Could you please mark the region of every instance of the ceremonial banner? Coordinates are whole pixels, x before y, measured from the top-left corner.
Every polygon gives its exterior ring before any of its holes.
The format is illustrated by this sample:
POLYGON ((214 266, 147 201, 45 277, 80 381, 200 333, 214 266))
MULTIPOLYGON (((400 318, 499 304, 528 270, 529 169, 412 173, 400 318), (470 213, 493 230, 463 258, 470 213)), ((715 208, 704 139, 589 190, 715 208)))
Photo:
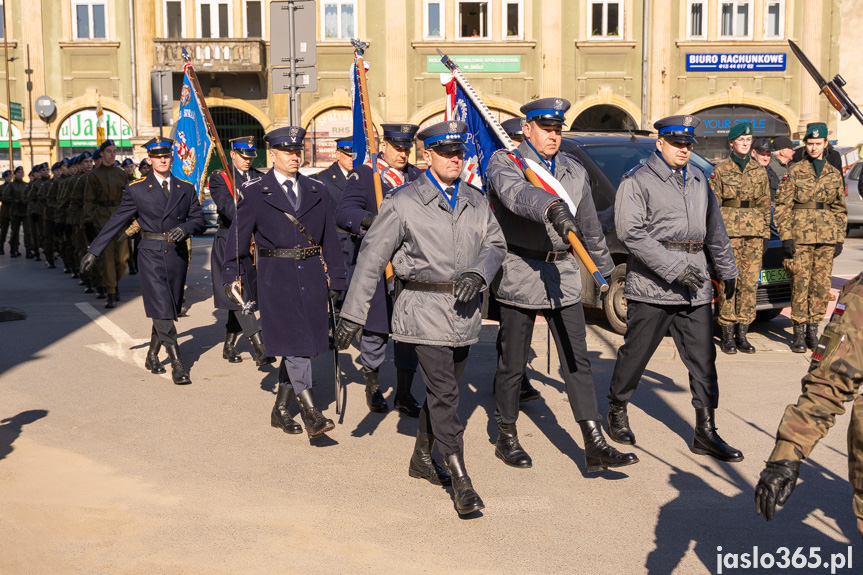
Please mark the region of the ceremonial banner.
POLYGON ((206 170, 213 147, 213 142, 209 134, 206 121, 197 95, 191 84, 188 71, 186 71, 181 91, 180 106, 177 120, 175 124, 174 159, 172 169, 172 175, 193 183, 199 195, 207 175, 206 170))
POLYGON ((104 119, 104 114, 101 105, 100 101, 97 102, 96 115, 97 120, 96 129, 96 135, 97 145, 100 146, 106 139, 106 133, 104 119))
MULTIPOLYGON (((369 160, 362 103, 360 97, 360 85, 355 60, 350 69, 351 85, 351 101, 353 132, 352 131, 353 145, 353 168, 365 163, 369 160)), ((365 70, 368 71, 369 67, 367 63, 364 63, 365 70)), ((371 137, 375 137, 372 133, 371 137)))

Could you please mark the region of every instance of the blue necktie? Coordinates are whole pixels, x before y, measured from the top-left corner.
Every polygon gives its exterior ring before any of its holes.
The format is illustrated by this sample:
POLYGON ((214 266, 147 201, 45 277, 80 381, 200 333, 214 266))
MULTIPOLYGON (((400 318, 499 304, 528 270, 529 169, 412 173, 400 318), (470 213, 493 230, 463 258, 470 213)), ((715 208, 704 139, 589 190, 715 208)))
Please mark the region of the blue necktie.
POLYGON ((293 190, 293 182, 287 179, 283 185, 288 199, 295 210, 297 209, 297 197, 293 190))

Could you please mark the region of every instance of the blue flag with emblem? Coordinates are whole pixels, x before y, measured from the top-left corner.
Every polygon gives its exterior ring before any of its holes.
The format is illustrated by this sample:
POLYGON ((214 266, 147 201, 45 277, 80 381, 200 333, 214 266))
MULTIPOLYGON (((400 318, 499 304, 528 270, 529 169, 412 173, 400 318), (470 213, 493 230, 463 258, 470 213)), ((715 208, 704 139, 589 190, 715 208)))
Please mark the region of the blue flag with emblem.
POLYGON ((365 127, 360 90, 359 76, 355 60, 351 67, 350 73, 351 79, 351 98, 353 133, 353 167, 356 167, 366 162, 368 153, 365 127))
POLYGON ((187 72, 182 85, 179 111, 174 130, 174 158, 172 168, 172 175, 178 178, 192 182, 199 196, 206 179, 207 174, 207 168, 213 148, 213 142, 208 132, 199 96, 192 86, 187 72))
POLYGON ((479 111, 454 78, 448 74, 441 74, 441 81, 444 85, 447 93, 445 119, 449 121, 464 121, 468 126, 468 130, 463 171, 460 179, 484 190, 485 173, 488 163, 495 152, 503 147, 503 145, 486 122, 479 111))

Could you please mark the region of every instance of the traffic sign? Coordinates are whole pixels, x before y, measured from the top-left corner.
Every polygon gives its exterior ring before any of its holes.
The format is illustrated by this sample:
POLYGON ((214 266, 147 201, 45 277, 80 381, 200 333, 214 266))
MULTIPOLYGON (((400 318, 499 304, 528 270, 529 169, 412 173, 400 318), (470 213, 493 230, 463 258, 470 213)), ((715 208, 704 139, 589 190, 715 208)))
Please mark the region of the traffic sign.
MULTIPOLYGON (((317 91, 317 70, 315 66, 301 67, 296 67, 297 80, 296 83, 297 88, 297 92, 313 92, 317 91)), ((290 68, 273 68, 273 78, 272 87, 274 93, 290 93, 291 89, 290 72, 290 68)))
POLYGON ((22 104, 15 102, 10 102, 10 110, 11 120, 16 121, 24 121, 23 111, 22 104))
POLYGON ((297 66, 314 66, 316 62, 316 2, 308 0, 296 0, 292 2, 284 1, 276 1, 271 3, 270 12, 270 60, 271 66, 290 66, 291 29, 289 23, 289 6, 293 3, 295 8, 294 18, 296 31, 294 35, 295 55, 297 66))

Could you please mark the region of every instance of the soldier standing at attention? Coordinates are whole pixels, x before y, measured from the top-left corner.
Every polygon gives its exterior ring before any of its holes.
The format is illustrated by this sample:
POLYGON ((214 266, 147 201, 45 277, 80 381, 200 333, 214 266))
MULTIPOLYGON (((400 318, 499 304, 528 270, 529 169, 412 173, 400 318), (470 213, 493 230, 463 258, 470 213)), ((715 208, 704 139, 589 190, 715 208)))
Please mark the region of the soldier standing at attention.
POLYGON ((7 191, 11 190, 8 184, 12 181, 12 174, 11 170, 5 170, 2 174, 2 184, 0 184, 0 255, 5 255, 4 245, 9 232, 11 221, 12 201, 7 196, 7 191))
POLYGON ((813 353, 809 371, 802 381, 803 391, 796 404, 787 407, 776 434, 776 443, 755 490, 756 513, 762 515, 768 522, 772 519, 776 506, 784 506, 792 492, 798 478, 801 461, 809 457, 817 442, 826 435, 835 422, 835 418, 845 413, 844 404, 854 401, 848 433, 849 480, 853 490, 853 506, 859 533, 863 538, 863 398, 860 394, 860 387, 863 382, 863 273, 844 285, 830 320, 813 353))
POLYGON ((42 235, 43 239, 43 250, 45 254, 46 264, 49 269, 56 269, 55 260, 55 249, 59 252, 58 236, 56 236, 55 211, 56 198, 58 185, 65 173, 65 162, 59 161, 50 166, 53 174, 53 178, 47 181, 42 187, 39 192, 39 202, 42 209, 43 227, 42 235))
POLYGON ((480 191, 459 179, 464 159, 464 146, 468 128, 465 123, 452 121, 432 125, 418 134, 425 144, 424 159, 430 168, 417 179, 390 194, 382 203, 378 220, 365 237, 336 332, 336 344, 344 350, 365 322, 387 262, 392 261, 395 275, 404 287, 396 300, 392 320, 393 338, 413 345, 426 386, 427 396, 421 410, 415 447, 409 465, 409 475, 439 485, 452 485, 457 513, 464 515, 483 509, 484 505, 465 470, 463 437, 464 427, 458 416, 459 389, 471 343, 477 343, 481 325, 481 290, 490 283, 499 268, 505 253, 505 239, 485 197, 480 191), (436 440, 450 475, 433 462, 432 450, 436 440))
POLYGON ((815 348, 818 340, 818 327, 826 312, 830 288, 833 259, 841 254, 846 231, 847 216, 842 175, 837 169, 826 161, 824 155, 827 144, 827 128, 825 123, 814 123, 808 129, 803 140, 806 150, 803 160, 789 167, 777 192, 774 219, 783 246, 784 266, 792 283, 792 310, 791 317, 794 337, 790 347, 793 352, 804 353, 815 348))
POLYGON ((756 318, 756 291, 759 280, 763 254, 766 250, 770 233, 771 203, 768 175, 765 168, 755 159, 749 156, 753 140, 751 123, 743 122, 730 129, 728 137, 732 154, 714 168, 709 181, 710 186, 717 199, 739 273, 734 294, 728 299, 720 289, 720 309, 718 321, 722 332, 720 349, 727 354, 735 354, 739 348, 743 353, 752 354, 756 351, 747 338, 749 326, 756 318))
MULTIPOLYGON (((379 369, 385 358, 387 344, 391 330, 391 320, 393 304, 382 274, 360 337, 360 362, 363 367, 367 406, 371 412, 386 413, 389 407, 380 390, 379 369)), ((378 210, 374 188, 372 167, 363 164, 353 169, 347 177, 347 183, 335 212, 335 220, 339 228, 356 235, 353 262, 354 266, 365 235, 377 217, 378 210)), ((380 173, 383 197, 396 188, 419 178, 423 171, 408 162, 409 155, 418 126, 411 124, 383 124, 383 140, 378 158, 378 169, 380 173)), ((393 346, 397 380, 394 409, 412 417, 419 417, 420 407, 410 391, 417 364, 417 358, 412 346, 397 339, 393 346)), ((347 278, 352 279, 352 267, 347 278)))
POLYGON ((705 247, 709 250, 727 299, 734 297, 737 272, 730 243, 715 196, 708 188, 707 179, 699 168, 690 168, 689 161, 699 118, 679 115, 658 120, 653 126, 658 130, 657 150, 645 163, 630 170, 622 179, 615 199, 615 225, 619 238, 630 252, 625 282, 625 296, 627 300, 627 327, 624 344, 620 347, 610 383, 608 425, 610 438, 621 443, 633 445, 636 440, 628 422, 627 403, 636 390, 648 362, 665 335, 670 331, 680 355, 689 372, 689 385, 696 414, 695 435, 690 449, 693 453, 709 455, 723 461, 740 462, 744 457, 742 452, 728 445, 716 432, 715 412, 719 399, 718 377, 715 365, 716 352, 712 336, 713 315, 711 301, 713 296, 705 247))
MULTIPOLYGON (((215 308, 227 310, 226 333, 222 356, 231 363, 239 363, 243 359, 236 351, 236 344, 244 332, 252 346, 257 367, 274 363, 276 359, 267 355, 261 336, 259 324, 253 310, 249 313, 241 313, 242 308, 227 297, 223 285, 221 273, 229 230, 236 216, 236 204, 224 172, 219 169, 211 174, 209 182, 210 195, 217 207, 219 227, 215 235, 211 252, 211 269, 215 308)), ((235 194, 247 181, 260 179, 264 174, 250 166, 257 154, 253 135, 230 140, 231 172, 235 194)), ((250 257, 243 258, 244 294, 246 301, 257 301, 257 272, 250 257)))
MULTIPOLYGON (((330 207, 335 211, 346 187, 348 174, 353 168, 353 141, 351 136, 336 140, 336 160, 324 171, 316 175, 315 179, 317 179, 326 185, 330 195, 330 207)), ((354 250, 354 243, 349 232, 338 231, 338 235, 345 263, 346 269, 350 269, 354 250)))
POLYGON ((20 253, 19 249, 21 240, 20 235, 23 231, 24 238, 28 238, 30 225, 27 211, 27 207, 25 195, 27 184, 23 181, 24 173, 24 168, 20 165, 14 168, 13 178, 6 188, 6 193, 11 205, 11 212, 10 223, 11 227, 10 246, 10 257, 20 257, 20 253))
POLYGON ((191 381, 179 352, 175 322, 181 305, 188 264, 188 251, 186 238, 203 230, 206 224, 194 185, 171 174, 173 140, 157 137, 143 144, 155 169, 147 176, 129 184, 119 206, 92 242, 81 261, 80 270, 86 274, 94 265, 98 257, 136 217, 143 230, 140 266, 142 295, 146 316, 152 320, 151 340, 145 363, 145 368, 156 374, 166 372, 157 356, 163 344, 172 364, 172 379, 175 385, 190 385, 191 381))
POLYGON ((328 299, 335 299, 346 287, 346 276, 326 186, 299 173, 305 132, 302 128, 291 126, 273 130, 265 136, 273 168, 263 175, 244 184, 234 223, 227 238, 222 277, 225 289, 238 278, 238 260, 247 259, 250 240, 255 239, 258 276, 257 294, 263 340, 269 352, 282 357, 279 373, 277 396, 271 415, 271 425, 290 434, 300 434, 302 429, 289 414, 288 405, 295 394, 303 414, 308 437, 313 438, 334 429, 333 421, 323 416, 314 399, 311 358, 329 351, 329 332, 328 299))

